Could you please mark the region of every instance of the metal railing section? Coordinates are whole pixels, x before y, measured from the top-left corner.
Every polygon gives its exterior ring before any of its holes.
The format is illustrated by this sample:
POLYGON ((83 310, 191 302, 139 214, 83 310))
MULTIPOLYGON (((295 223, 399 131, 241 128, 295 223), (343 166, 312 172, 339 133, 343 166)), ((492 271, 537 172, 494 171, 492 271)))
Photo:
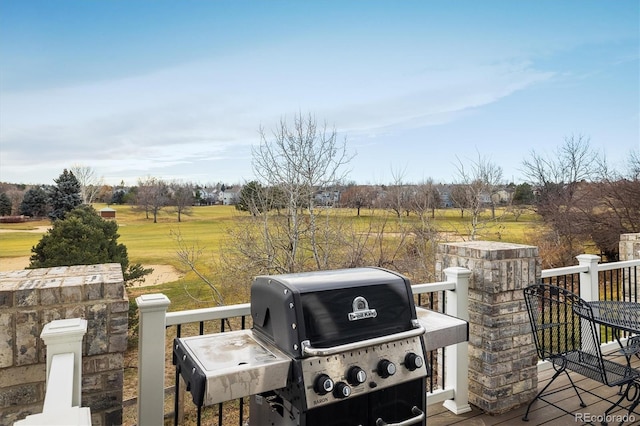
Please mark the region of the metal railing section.
MULTIPOLYGON (((245 304, 167 313, 166 310, 170 302, 164 295, 145 295, 137 299, 141 315, 140 322, 138 424, 159 424, 163 422, 164 412, 164 385, 158 385, 158 378, 165 378, 158 371, 164 371, 165 342, 168 337, 165 327, 176 327, 176 337, 217 332, 250 327, 250 304, 245 304), (160 345, 149 343, 156 339, 160 340, 160 345), (148 392, 141 392, 146 382, 148 392), (155 388, 149 383, 155 381, 155 388), (161 358, 158 354, 161 345, 161 358)), ((565 288, 579 294, 585 300, 625 300, 638 301, 638 290, 640 271, 640 260, 600 264, 598 255, 580 255, 576 266, 542 270, 541 281, 565 288)), ((468 363, 468 348, 466 342, 445 348, 428 355, 436 373, 428 386, 427 405, 444 401, 444 405, 456 414, 466 412, 468 408, 468 381, 466 374, 468 363)), ((416 305, 454 316, 468 321, 468 281, 472 272, 463 268, 448 268, 445 272, 448 281, 413 285, 412 289, 416 299, 416 305)), ((174 403, 174 424, 183 416, 180 404, 180 386, 177 382, 174 403)), ((234 410, 237 405, 239 411, 234 420, 242 426, 244 418, 244 401, 229 402, 234 410)), ((218 405, 218 425, 235 423, 224 419, 224 407, 218 405)), ((608 341, 611 335, 605 329, 602 341, 608 341)))
MULTIPOLYGON (((583 254, 576 257, 579 263, 575 266, 543 270, 541 276, 541 282, 558 286, 579 294, 581 298, 587 301, 608 300, 639 302, 638 292, 640 283, 640 259, 616 262, 600 263, 600 256, 583 254)), ((614 335, 612 329, 602 326, 601 331, 601 339, 604 344, 609 344, 614 341, 614 335)), ((629 337, 626 333, 621 337, 629 337)))
MULTIPOLYGON (((175 312, 166 312, 170 302, 163 294, 142 295, 136 299, 140 312, 139 345, 138 424, 161 424, 164 420, 164 384, 160 385, 159 380, 164 374, 160 375, 159 368, 164 372, 165 353, 164 349, 167 341, 172 341, 174 337, 182 337, 222 332, 247 328, 251 326, 250 303, 175 312), (156 339, 162 339, 162 351, 157 343, 156 339), (175 334, 166 332, 175 326, 175 334), (162 359, 162 367, 158 365, 162 359)), ((432 379, 427 395, 427 405, 445 401, 446 407, 457 414, 469 411, 466 373, 468 364, 467 341, 447 348, 447 356, 443 347, 438 354, 430 353, 430 360, 438 372, 437 381, 432 379)), ((412 289, 418 300, 417 305, 422 306, 425 298, 429 309, 437 310, 468 321, 468 282, 471 272, 463 268, 450 268, 444 271, 449 281, 413 285, 412 289), (436 293, 436 297, 424 297, 436 293), (437 309, 439 305, 443 310, 437 309)), ((214 416, 214 421, 207 417, 207 423, 221 425, 238 424, 242 426, 245 421, 245 400, 240 400, 217 404, 217 413, 211 413, 212 408, 196 411, 197 423, 201 422, 201 416, 214 416)), ((183 400, 184 391, 180 383, 181 379, 176 372, 173 413, 166 413, 173 417, 173 423, 177 425, 183 421, 185 414, 183 400)))

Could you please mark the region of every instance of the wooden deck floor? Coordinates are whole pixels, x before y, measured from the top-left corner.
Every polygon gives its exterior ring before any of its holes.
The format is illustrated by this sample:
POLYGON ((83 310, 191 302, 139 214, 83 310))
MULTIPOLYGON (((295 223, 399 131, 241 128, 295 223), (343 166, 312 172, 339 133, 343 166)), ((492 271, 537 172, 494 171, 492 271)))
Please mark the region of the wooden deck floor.
MULTIPOLYGON (((590 424, 600 425, 599 421, 591 423, 582 420, 586 417, 602 415, 612 402, 617 401, 616 395, 618 388, 610 388, 599 383, 572 373, 572 378, 579 387, 590 390, 598 395, 610 400, 611 402, 604 401, 588 393, 580 393, 588 407, 580 408, 579 401, 573 389, 564 390, 548 398, 572 413, 583 413, 582 419, 578 416, 567 414, 558 409, 539 400, 534 403, 529 414, 529 422, 523 422, 522 418, 526 410, 526 405, 501 415, 487 415, 474 406, 471 412, 460 415, 455 415, 438 404, 429 406, 427 413, 427 426, 446 426, 450 425, 465 426, 510 426, 514 425, 529 426, 545 425, 550 426, 572 426, 590 424)), ((550 369, 539 374, 539 391, 547 384, 553 374, 554 370, 550 369)), ((563 373, 554 383, 550 389, 561 388, 567 386, 569 382, 563 373)), ((635 422, 626 422, 625 425, 640 425, 640 409, 635 408, 635 422)), ((636 357, 633 363, 634 367, 640 369, 640 361, 636 357)), ((626 414, 622 411, 614 411, 614 414, 626 414)), ((624 363, 624 357, 617 360, 624 363)), ((618 423, 611 422, 610 426, 618 423)))

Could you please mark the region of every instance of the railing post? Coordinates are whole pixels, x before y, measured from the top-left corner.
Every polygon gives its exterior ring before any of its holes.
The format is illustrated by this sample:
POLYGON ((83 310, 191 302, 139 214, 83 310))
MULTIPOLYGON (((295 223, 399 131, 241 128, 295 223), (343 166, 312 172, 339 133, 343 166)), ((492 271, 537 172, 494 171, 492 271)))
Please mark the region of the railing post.
POLYGON ((164 424, 164 386, 165 364, 165 319, 170 300, 163 294, 146 294, 135 298, 139 311, 138 375, 138 426, 151 426, 164 424))
MULTIPOLYGON (((535 282, 540 277, 541 267, 537 247, 498 242, 471 241, 440 244, 436 256, 436 273, 442 273, 450 267, 464 267, 470 269, 468 312, 469 323, 468 362, 468 398, 470 403, 491 414, 501 414, 513 410, 534 397, 537 392, 537 356, 529 323, 522 289, 535 282)), ((458 316, 462 317, 464 313, 458 311, 458 316)), ((446 369, 445 376, 452 371, 446 369)))
POLYGON ((55 320, 49 323, 44 326, 40 336, 47 348, 46 365, 46 376, 48 381, 52 361, 54 356, 59 354, 74 353, 73 374, 74 378, 72 396, 72 406, 81 406, 82 376, 82 341, 87 329, 87 320, 79 318, 71 318, 69 319, 55 320))
MULTIPOLYGON (((468 402, 468 391, 469 387, 468 376, 468 367, 469 363, 468 350, 468 342, 462 342, 445 348, 446 353, 445 360, 445 372, 444 389, 454 389, 454 398, 444 401, 443 406, 457 415, 471 411, 471 407, 468 402)), ((471 275, 471 271, 465 268, 457 267, 450 267, 443 271, 448 281, 452 281, 456 282, 455 291, 446 291, 445 313, 467 321, 469 320, 469 309, 468 296, 469 280, 471 275)))
POLYGON ((576 256, 580 266, 587 266, 589 271, 580 273, 580 297, 587 302, 599 300, 599 288, 598 265, 600 257, 596 255, 584 254, 576 256))

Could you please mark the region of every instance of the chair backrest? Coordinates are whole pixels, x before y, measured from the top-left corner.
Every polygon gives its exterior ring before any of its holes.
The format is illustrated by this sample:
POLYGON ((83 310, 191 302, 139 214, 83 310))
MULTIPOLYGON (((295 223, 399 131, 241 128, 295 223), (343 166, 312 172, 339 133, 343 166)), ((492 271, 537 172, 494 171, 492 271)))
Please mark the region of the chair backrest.
POLYGON ((579 296, 563 288, 541 283, 524 288, 524 294, 538 356, 544 360, 565 356, 567 353, 580 351, 592 354, 601 360, 599 337, 593 320, 593 314, 589 305, 584 302, 579 296))

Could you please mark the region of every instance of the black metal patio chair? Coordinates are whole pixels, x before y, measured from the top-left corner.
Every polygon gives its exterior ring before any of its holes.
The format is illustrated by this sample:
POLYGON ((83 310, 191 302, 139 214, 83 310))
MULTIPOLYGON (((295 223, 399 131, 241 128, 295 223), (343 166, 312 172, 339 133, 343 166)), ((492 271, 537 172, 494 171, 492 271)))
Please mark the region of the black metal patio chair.
POLYGON ((535 344, 540 359, 551 362, 555 372, 551 379, 529 404, 522 420, 527 421, 532 404, 539 399, 569 414, 574 414, 544 398, 572 387, 579 399, 581 407, 587 407, 580 395, 580 391, 601 397, 590 391, 576 385, 569 372, 576 373, 611 387, 622 386, 623 392, 619 399, 603 414, 605 420, 613 408, 622 407, 620 403, 626 398, 631 402, 627 413, 632 414, 640 399, 640 372, 632 368, 627 364, 622 364, 603 357, 600 346, 599 327, 593 320, 593 313, 590 306, 577 295, 565 289, 547 284, 536 284, 523 289, 535 344), (571 385, 546 392, 551 384, 564 372, 571 385))

